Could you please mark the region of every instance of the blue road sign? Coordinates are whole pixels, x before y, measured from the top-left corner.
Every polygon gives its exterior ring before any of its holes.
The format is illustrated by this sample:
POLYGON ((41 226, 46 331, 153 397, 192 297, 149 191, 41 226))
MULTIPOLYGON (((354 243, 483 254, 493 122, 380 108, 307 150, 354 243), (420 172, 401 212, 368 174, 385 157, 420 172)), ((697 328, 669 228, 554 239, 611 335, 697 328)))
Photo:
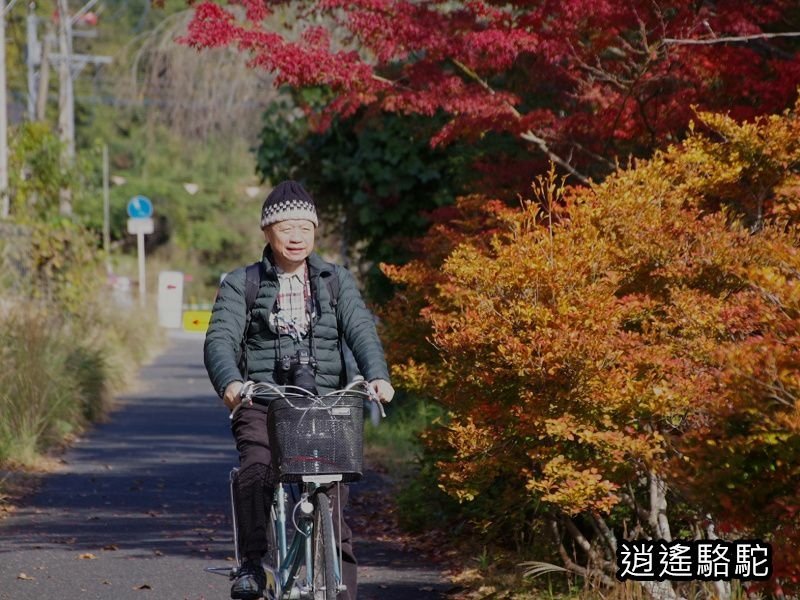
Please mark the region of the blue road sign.
POLYGON ((153 206, 151 200, 142 195, 137 195, 130 199, 127 205, 127 212, 129 217, 133 219, 143 219, 152 217, 153 213, 153 206))

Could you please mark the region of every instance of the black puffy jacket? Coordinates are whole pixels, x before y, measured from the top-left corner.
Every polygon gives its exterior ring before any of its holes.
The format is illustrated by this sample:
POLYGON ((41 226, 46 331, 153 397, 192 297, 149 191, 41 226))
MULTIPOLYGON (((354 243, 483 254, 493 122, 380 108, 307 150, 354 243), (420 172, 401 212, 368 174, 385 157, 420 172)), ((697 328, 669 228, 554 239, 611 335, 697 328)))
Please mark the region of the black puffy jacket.
MULTIPOLYGON (((390 380, 382 348, 371 313, 366 307, 353 277, 348 270, 322 260, 315 252, 308 257, 312 294, 316 303, 313 333, 314 355, 318 362, 316 381, 319 393, 325 393, 339 387, 342 366, 339 345, 339 330, 352 351, 360 372, 367 380, 380 379, 390 380), (339 277, 339 293, 335 307, 331 301, 329 285, 323 280, 329 277, 339 277)), ((244 379, 236 364, 246 320, 245 291, 246 268, 242 267, 228 274, 220 287, 206 335, 204 349, 204 361, 212 384, 221 397, 229 383, 244 379)), ((277 274, 271 258, 271 249, 267 245, 262 258, 266 273, 254 303, 247 338, 247 366, 249 379, 275 383, 274 371, 279 356, 294 355, 297 350, 310 348, 307 338, 297 342, 287 335, 277 336, 268 327, 268 318, 276 302, 279 286, 277 274)))

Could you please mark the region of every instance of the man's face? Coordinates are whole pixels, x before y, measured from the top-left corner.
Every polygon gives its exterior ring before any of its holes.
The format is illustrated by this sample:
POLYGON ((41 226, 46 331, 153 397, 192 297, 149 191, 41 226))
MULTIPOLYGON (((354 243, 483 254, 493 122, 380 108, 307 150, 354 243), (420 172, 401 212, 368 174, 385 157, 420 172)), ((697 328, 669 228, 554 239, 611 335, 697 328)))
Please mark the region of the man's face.
POLYGON ((296 265, 306 259, 313 250, 315 238, 315 226, 311 221, 300 219, 294 219, 278 222, 267 226, 264 230, 266 240, 272 248, 279 266, 296 265))

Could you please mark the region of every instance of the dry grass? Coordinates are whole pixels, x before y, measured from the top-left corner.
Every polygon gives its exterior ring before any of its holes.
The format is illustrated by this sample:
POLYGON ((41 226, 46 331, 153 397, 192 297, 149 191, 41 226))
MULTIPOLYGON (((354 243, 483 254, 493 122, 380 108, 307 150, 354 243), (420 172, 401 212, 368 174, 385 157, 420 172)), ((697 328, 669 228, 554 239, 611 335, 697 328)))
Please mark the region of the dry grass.
POLYGON ((88 307, 83 318, 67 317, 54 311, 51 307, 27 302, 6 302, 0 317, 0 411, 0 466, 13 469, 40 469, 45 454, 77 434, 89 424, 104 418, 114 394, 123 389, 160 337, 153 318, 120 319, 112 306, 97 299, 94 306, 88 307))

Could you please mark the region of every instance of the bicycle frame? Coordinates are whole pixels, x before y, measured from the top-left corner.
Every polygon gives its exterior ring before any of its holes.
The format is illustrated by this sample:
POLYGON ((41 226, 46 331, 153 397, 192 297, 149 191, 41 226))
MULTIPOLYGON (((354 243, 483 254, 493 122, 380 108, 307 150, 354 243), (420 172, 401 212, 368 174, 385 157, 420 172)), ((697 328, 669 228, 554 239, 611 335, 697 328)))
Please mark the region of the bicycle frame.
MULTIPOLYGON (((284 483, 276 483, 272 507, 268 516, 274 527, 275 538, 274 542, 277 547, 277 565, 264 565, 268 583, 263 595, 266 600, 313 600, 315 593, 314 535, 316 503, 315 496, 321 488, 343 480, 343 474, 301 475, 301 499, 292 509, 291 520, 288 512, 286 488, 284 483), (294 526, 295 532, 292 541, 288 542, 289 522, 294 526), (305 569, 305 579, 299 582, 301 567, 305 569)), ((237 567, 207 567, 205 571, 228 576, 231 580, 235 579, 242 562, 239 550, 238 529, 235 506, 234 489, 238 468, 232 468, 229 479, 235 552, 237 567)), ((283 395, 282 390, 270 384, 247 382, 243 388, 243 402, 232 411, 231 418, 240 407, 252 404, 253 393, 261 391, 283 395)), ((385 416, 382 406, 360 376, 342 390, 338 390, 325 396, 347 393, 362 393, 366 398, 375 402, 380 409, 381 416, 385 416), (352 389, 359 384, 367 388, 362 392, 352 389)), ((342 581, 342 550, 339 544, 339 551, 324 559, 327 563, 332 563, 334 580, 337 593, 346 589, 342 581)), ((325 510, 321 515, 323 529, 335 532, 331 514, 325 510)), ((339 512, 339 523, 341 532, 341 513, 339 512)), ((331 533, 327 539, 332 540, 331 533)))
MULTIPOLYGON (((326 475, 322 476, 304 476, 301 486, 301 498, 293 510, 302 514, 299 518, 292 517, 291 521, 295 528, 295 534, 290 545, 288 541, 288 524, 287 495, 285 484, 280 483, 276 485, 272 509, 268 518, 274 523, 279 565, 276 571, 273 565, 264 565, 267 576, 267 584, 264 594, 265 600, 312 600, 314 591, 313 585, 314 577, 313 541, 314 529, 314 506, 311 499, 320 487, 341 481, 341 475, 326 475), (305 576, 303 582, 298 582, 301 567, 305 567, 305 576)), ((230 476, 230 486, 234 543, 237 567, 206 567, 205 571, 226 576, 231 580, 236 577, 241 560, 239 552, 238 529, 233 492, 233 487, 238 468, 232 468, 230 476)), ((338 591, 343 591, 345 587, 342 582, 341 561, 341 546, 334 556, 334 576, 338 591)))
MULTIPOLYGON (((291 544, 287 545, 288 520, 287 516, 286 495, 284 484, 280 483, 276 486, 274 506, 275 510, 274 520, 279 562, 278 571, 271 574, 278 588, 273 592, 268 584, 265 597, 269 600, 295 600, 313 597, 314 565, 312 543, 314 532, 314 507, 311 499, 320 486, 340 481, 342 476, 329 475, 325 476, 304 476, 300 500, 294 510, 302 515, 297 519, 292 519, 296 532, 291 544), (305 577, 303 583, 297 584, 301 567, 305 567, 305 577)), ((342 589, 341 554, 336 554, 334 564, 334 572, 337 588, 342 589)), ((271 572, 271 566, 267 566, 267 570, 271 572)))

